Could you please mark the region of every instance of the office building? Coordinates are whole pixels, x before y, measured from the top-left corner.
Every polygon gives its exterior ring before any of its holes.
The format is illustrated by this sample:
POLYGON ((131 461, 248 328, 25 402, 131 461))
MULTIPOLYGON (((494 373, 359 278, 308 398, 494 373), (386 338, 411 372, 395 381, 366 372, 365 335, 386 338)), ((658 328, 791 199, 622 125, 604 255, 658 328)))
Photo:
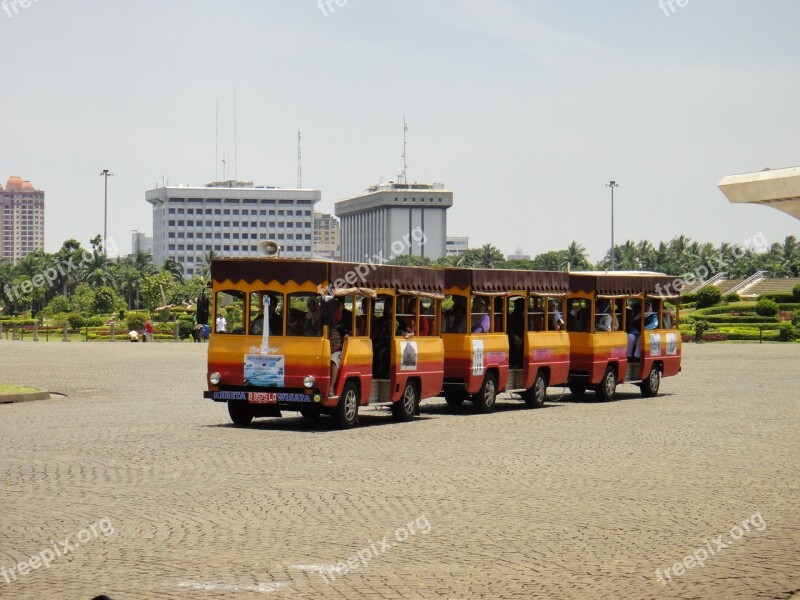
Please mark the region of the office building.
POLYGON ((342 260, 357 262, 368 260, 376 262, 385 261, 402 254, 422 256, 435 260, 446 255, 446 211, 453 205, 453 192, 445 189, 443 184, 399 183, 391 182, 370 187, 366 194, 340 201, 335 204, 335 214, 341 219, 341 234, 342 260))
POLYGON ((339 220, 327 213, 314 213, 314 242, 313 249, 314 257, 331 260, 340 260, 341 254, 341 249, 340 245, 341 241, 339 220))
POLYGON ((469 238, 467 237, 448 236, 446 239, 446 256, 457 256, 462 254, 468 250, 469 238))
POLYGON ((217 256, 232 257, 258 257, 257 245, 259 241, 270 239, 281 245, 281 256, 289 258, 312 258, 314 207, 321 199, 321 191, 309 189, 285 189, 263 186, 254 186, 252 182, 224 181, 211 183, 204 187, 168 186, 157 188, 146 192, 146 201, 153 205, 153 263, 160 267, 169 258, 182 265, 184 274, 190 276, 198 273, 209 251, 213 250, 217 256))
POLYGON ((145 233, 134 230, 132 233, 132 246, 131 254, 135 255, 140 252, 147 254, 152 254, 153 250, 153 238, 145 235, 145 233))

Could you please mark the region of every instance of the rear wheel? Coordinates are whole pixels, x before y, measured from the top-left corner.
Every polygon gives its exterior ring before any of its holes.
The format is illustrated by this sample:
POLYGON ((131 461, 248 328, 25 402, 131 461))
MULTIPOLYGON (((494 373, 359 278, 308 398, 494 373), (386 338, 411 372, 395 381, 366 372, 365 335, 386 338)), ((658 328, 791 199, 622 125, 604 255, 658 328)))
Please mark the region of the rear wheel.
POLYGON ((345 385, 343 389, 337 405, 333 412, 333 416, 338 426, 344 429, 353 427, 358 421, 359 392, 356 384, 352 381, 348 381, 345 385))
POLYGON ((483 413, 489 412, 494 408, 496 400, 497 388, 495 377, 493 374, 487 374, 478 393, 473 395, 472 400, 476 411, 483 413))
POLYGON ((254 415, 252 408, 247 402, 241 401, 228 401, 227 404, 230 417, 235 426, 247 426, 252 420, 254 415))
POLYGON ((571 394, 576 397, 582 397, 586 392, 589 387, 585 384, 572 383, 567 385, 569 389, 571 394))
POLYGON ((651 370, 647 379, 640 384, 641 395, 646 398, 651 397, 655 397, 658 393, 660 387, 661 373, 657 366, 654 365, 651 370))
POLYGON ((527 406, 531 408, 539 408, 545 405, 547 385, 546 377, 540 370, 537 374, 532 387, 524 392, 522 396, 527 406))
POLYGON ((596 388, 596 393, 600 400, 607 402, 614 399, 617 382, 616 374, 613 368, 609 366, 606 371, 600 384, 596 388))
POLYGON ((402 397, 391 405, 392 413, 394 418, 399 421, 409 421, 413 419, 418 410, 419 396, 416 386, 413 382, 407 382, 404 389, 402 397))

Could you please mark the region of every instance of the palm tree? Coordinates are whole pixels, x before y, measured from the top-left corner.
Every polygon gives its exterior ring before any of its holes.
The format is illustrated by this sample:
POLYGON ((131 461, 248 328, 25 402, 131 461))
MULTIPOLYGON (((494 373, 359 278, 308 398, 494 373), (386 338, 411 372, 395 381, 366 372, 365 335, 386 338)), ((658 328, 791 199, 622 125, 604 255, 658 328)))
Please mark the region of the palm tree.
POLYGON ((204 256, 199 270, 198 275, 204 279, 210 279, 211 273, 210 275, 211 264, 214 260, 219 259, 224 257, 210 248, 204 256))
POLYGON ((476 250, 474 258, 475 261, 474 266, 481 268, 485 268, 489 269, 493 268, 498 264, 505 261, 505 257, 500 250, 488 242, 476 250))
POLYGON ((183 281, 183 269, 182 265, 171 258, 167 258, 162 266, 162 270, 166 272, 170 273, 177 282, 182 283, 183 281))
POLYGON ((572 241, 566 251, 567 264, 568 264, 570 270, 585 270, 589 268, 589 262, 586 255, 586 251, 585 247, 576 241, 572 241))

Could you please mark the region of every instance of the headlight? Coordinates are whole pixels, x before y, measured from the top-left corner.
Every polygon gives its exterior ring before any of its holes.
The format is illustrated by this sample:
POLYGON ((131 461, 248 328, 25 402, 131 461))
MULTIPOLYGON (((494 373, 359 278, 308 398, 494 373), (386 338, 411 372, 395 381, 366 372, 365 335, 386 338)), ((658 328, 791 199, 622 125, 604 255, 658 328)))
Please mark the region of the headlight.
POLYGON ((309 389, 313 387, 315 383, 315 378, 311 375, 309 375, 304 378, 303 382, 305 387, 309 389))
POLYGON ((216 385, 221 381, 221 377, 219 372, 213 372, 209 374, 209 380, 211 384, 216 385))

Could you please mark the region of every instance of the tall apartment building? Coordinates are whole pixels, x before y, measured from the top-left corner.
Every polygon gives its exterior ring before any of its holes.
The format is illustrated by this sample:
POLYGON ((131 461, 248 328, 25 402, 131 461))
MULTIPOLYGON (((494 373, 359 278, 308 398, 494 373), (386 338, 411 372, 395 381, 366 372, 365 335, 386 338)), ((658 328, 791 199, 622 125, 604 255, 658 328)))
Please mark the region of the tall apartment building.
POLYGON ((26 255, 36 250, 44 249, 44 191, 36 190, 30 182, 17 176, 11 176, 7 181, 5 188, 0 184, 0 260, 6 260, 15 264, 26 255))
POLYGON ((340 260, 341 254, 341 244, 340 225, 338 219, 331 215, 326 213, 314 213, 314 241, 313 252, 315 257, 333 260, 340 260))
POLYGON ((335 204, 335 213, 341 220, 342 260, 356 262, 371 260, 387 260, 402 254, 424 256, 433 260, 446 256, 446 211, 453 205, 453 192, 445 189, 443 184, 399 183, 392 182, 369 187, 366 194, 340 201, 335 204))
POLYGON ((146 192, 146 201, 153 205, 153 262, 160 267, 169 258, 181 264, 185 275, 192 276, 199 271, 209 250, 213 250, 218 256, 233 257, 257 257, 257 243, 270 238, 280 244, 282 258, 312 258, 314 205, 321 200, 321 191, 309 189, 285 189, 263 186, 253 186, 252 182, 226 181, 211 183, 204 187, 174 186, 161 187, 146 192))

